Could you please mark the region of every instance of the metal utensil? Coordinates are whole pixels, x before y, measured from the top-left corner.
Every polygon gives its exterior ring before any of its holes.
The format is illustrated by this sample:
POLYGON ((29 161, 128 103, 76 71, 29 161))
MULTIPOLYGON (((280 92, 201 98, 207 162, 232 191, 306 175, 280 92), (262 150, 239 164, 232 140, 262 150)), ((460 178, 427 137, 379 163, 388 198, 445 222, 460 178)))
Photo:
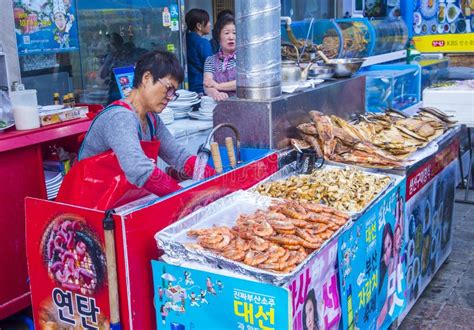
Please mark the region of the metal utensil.
POLYGON ((342 78, 343 77, 350 77, 351 75, 359 70, 365 60, 364 58, 354 58, 352 59, 331 59, 327 62, 321 61, 318 63, 332 67, 334 70, 334 77, 342 78))

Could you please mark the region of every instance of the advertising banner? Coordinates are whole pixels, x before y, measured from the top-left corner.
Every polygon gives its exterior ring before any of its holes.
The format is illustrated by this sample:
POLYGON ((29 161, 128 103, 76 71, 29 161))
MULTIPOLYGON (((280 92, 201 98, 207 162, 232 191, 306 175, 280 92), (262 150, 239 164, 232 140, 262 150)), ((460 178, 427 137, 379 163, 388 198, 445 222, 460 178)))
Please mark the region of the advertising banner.
POLYGON ((401 318, 406 316, 416 301, 450 253, 452 244, 452 227, 454 204, 455 184, 456 172, 458 164, 456 157, 459 140, 455 140, 452 144, 427 162, 408 177, 407 188, 410 192, 406 205, 406 233, 405 237, 406 243, 406 279, 407 283, 405 295, 408 305, 401 318))
POLYGON ((107 273, 104 245, 104 238, 102 226, 103 213, 56 203, 34 199, 26 199, 26 210, 27 252, 33 311, 36 329, 110 329, 110 320, 107 273))
POLYGON ((178 330, 193 329, 197 330, 220 329, 233 329, 250 330, 263 329, 267 330, 276 329, 289 329, 289 318, 288 291, 280 287, 252 281, 184 267, 172 265, 157 261, 152 261, 153 279, 155 295, 154 300, 158 329, 174 329, 178 330))
POLYGON ((338 289, 337 268, 337 239, 335 239, 324 247, 317 257, 312 260, 305 268, 288 286, 292 300, 293 321, 292 322, 294 330, 312 329, 338 329, 341 317, 340 297, 338 289))
POLYGON ((13 6, 16 36, 17 40, 18 52, 20 55, 31 54, 40 54, 64 52, 78 50, 79 45, 74 0, 13 0, 13 6))
POLYGON ((388 192, 358 220, 354 224, 351 228, 343 233, 339 239, 339 276, 340 280, 343 322, 343 329, 372 329, 387 328, 399 315, 405 307, 404 293, 405 289, 403 256, 404 246, 403 234, 404 222, 405 179, 388 192))

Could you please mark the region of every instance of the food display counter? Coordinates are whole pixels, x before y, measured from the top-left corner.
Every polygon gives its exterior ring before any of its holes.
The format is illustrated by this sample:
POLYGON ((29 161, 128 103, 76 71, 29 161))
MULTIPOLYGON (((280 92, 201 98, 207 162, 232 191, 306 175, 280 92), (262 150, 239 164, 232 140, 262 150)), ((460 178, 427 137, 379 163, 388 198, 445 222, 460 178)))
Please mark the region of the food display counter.
MULTIPOLYGON (((381 19, 353 18, 345 19, 328 19, 315 20, 312 25, 310 20, 291 23, 292 30, 296 38, 303 40, 308 36, 313 44, 321 45, 324 52, 329 58, 362 58, 384 54, 399 51, 405 49, 408 41, 408 28, 404 21, 400 19, 387 18, 381 19)), ((282 40, 289 41, 288 35, 285 28, 282 27, 282 40)))
MULTIPOLYGON (((64 326, 84 324, 101 328, 117 322, 111 315, 118 314, 123 329, 157 328, 161 329, 251 327, 275 329, 285 328, 302 329, 310 322, 326 328, 351 327, 366 328, 385 327, 403 318, 449 254, 451 245, 455 176, 459 139, 459 127, 413 116, 411 120, 424 120, 439 131, 418 146, 419 150, 409 149, 410 161, 383 166, 354 161, 349 165, 330 160, 310 174, 305 174, 308 159, 288 150, 274 152, 263 149, 250 149, 242 153, 245 162, 233 170, 224 163, 224 173, 164 198, 145 197, 108 213, 32 198, 26 200, 28 244, 27 248, 35 322, 38 330, 57 324, 64 326), (108 295, 109 275, 116 270, 118 280, 119 308, 108 295), (112 227, 103 223, 111 218, 114 224, 115 260, 107 253, 105 236, 112 227), (298 186, 306 189, 294 194, 289 190, 298 186), (312 304, 312 316, 308 317, 308 304, 312 304), (281 198, 293 199, 283 203, 281 198)), ((298 126, 306 138, 325 126, 318 126, 318 117, 311 113, 312 125, 298 126)), ((337 120, 334 132, 353 132, 350 125, 337 120)), ((370 155, 381 153, 372 145, 365 142, 358 146, 370 155)), ((302 141, 294 139, 298 150, 312 150, 302 141)))

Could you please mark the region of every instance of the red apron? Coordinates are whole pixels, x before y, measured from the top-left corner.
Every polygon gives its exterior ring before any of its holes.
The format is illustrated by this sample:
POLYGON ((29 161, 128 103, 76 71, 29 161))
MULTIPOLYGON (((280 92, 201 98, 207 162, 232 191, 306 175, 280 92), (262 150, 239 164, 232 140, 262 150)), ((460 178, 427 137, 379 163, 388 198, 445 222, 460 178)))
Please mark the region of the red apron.
MULTIPOLYGON (((94 209, 107 210, 127 203, 150 194, 146 189, 137 187, 128 181, 113 151, 109 150, 100 154, 82 160, 73 166, 62 182, 56 201, 69 204, 81 206, 94 209)), ((142 141, 142 134, 140 124, 139 127, 139 136, 141 145, 144 152, 147 157, 155 161, 157 160, 159 150, 160 142, 155 140, 156 128, 156 119, 152 114, 148 114, 147 119, 152 137, 152 141, 142 141)), ((116 101, 97 115, 97 117, 107 111, 111 111, 118 106, 124 107, 133 111, 129 104, 122 101, 116 101)))

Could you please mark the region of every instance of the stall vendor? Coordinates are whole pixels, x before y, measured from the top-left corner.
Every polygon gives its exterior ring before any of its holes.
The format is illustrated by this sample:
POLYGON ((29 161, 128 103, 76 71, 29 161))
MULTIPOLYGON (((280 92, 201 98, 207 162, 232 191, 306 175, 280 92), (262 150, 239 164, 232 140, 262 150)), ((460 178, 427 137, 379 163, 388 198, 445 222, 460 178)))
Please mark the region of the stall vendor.
POLYGON ((185 18, 187 29, 186 39, 187 47, 188 74, 189 86, 189 90, 199 93, 204 93, 203 84, 203 80, 204 64, 207 58, 212 55, 212 50, 210 42, 208 39, 204 38, 204 36, 210 33, 211 26, 209 14, 205 10, 199 9, 192 9, 186 14, 185 18))
POLYGON ((207 58, 204 67, 204 89, 206 94, 212 97, 215 101, 220 101, 236 94, 236 55, 235 51, 236 45, 236 35, 235 22, 233 17, 225 14, 220 21, 216 22, 216 34, 219 38, 220 49, 218 53, 207 58))
MULTIPOLYGON (((143 192, 163 196, 179 190, 180 184, 156 166, 157 155, 179 172, 192 177, 196 158, 188 153, 183 146, 177 143, 158 115, 166 107, 168 102, 177 97, 176 90, 184 75, 177 59, 173 54, 156 50, 144 54, 136 64, 133 87, 129 97, 114 102, 96 116, 85 137, 78 155, 79 161, 66 176, 56 201, 96 208, 107 208, 120 202, 133 200, 130 191, 143 196, 143 192)), ((206 177, 214 174, 213 168, 206 167, 205 173, 206 177)))

